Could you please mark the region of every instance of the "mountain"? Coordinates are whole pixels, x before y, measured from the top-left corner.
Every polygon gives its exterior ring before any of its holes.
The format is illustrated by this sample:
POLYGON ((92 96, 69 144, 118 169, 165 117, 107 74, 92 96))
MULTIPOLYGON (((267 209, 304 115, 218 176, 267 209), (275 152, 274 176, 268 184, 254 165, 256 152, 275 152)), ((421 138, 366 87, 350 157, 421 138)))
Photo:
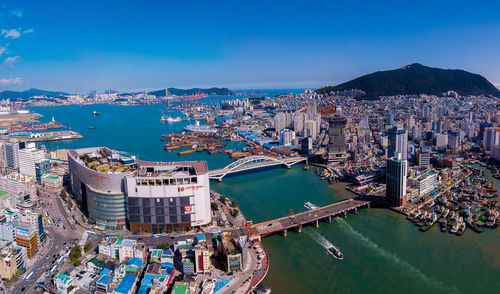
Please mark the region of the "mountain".
POLYGON ((27 99, 31 97, 36 96, 44 95, 48 97, 57 97, 69 95, 69 94, 64 92, 50 91, 43 90, 32 88, 31 89, 24 91, 6 91, 0 92, 0 99, 2 100, 9 99, 13 100, 22 99, 27 99))
POLYGON ((395 70, 379 71, 362 76, 342 84, 335 86, 328 86, 315 91, 321 94, 326 92, 356 89, 365 91, 367 95, 362 98, 371 100, 376 99, 380 96, 402 95, 415 94, 428 94, 437 95, 452 90, 461 95, 489 95, 500 97, 500 91, 486 79, 480 75, 471 73, 463 70, 451 69, 443 69, 428 67, 418 63, 414 63, 395 70))

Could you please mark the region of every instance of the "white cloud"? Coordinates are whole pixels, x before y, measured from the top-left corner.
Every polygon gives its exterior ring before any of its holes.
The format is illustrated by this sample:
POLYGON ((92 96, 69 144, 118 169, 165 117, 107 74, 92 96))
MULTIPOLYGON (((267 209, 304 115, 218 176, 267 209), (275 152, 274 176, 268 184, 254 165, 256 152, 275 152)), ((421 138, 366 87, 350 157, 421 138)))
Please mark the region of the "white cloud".
POLYGON ((21 57, 19 56, 15 56, 11 57, 7 57, 3 62, 3 65, 13 66, 16 63, 20 61, 21 61, 21 57))
POLYGON ((18 9, 11 9, 9 12, 9 16, 18 17, 16 18, 21 18, 23 15, 22 11, 18 9))
POLYGON ((17 85, 23 83, 23 80, 21 78, 17 77, 18 78, 12 78, 6 79, 4 78, 0 79, 0 86, 6 86, 17 85))
POLYGON ((34 29, 30 28, 23 31, 21 28, 16 28, 18 29, 12 29, 8 30, 3 28, 0 34, 1 35, 5 37, 3 38, 7 38, 16 39, 25 34, 32 33, 34 32, 34 29))
POLYGON ((5 30, 7 29, 2 29, 1 34, 2 36, 3 34, 4 38, 9 38, 16 39, 20 37, 21 36, 21 32, 19 30, 15 29, 5 30))
POLYGON ((2 46, 0 46, 0 56, 5 53, 7 53, 7 48, 2 46))

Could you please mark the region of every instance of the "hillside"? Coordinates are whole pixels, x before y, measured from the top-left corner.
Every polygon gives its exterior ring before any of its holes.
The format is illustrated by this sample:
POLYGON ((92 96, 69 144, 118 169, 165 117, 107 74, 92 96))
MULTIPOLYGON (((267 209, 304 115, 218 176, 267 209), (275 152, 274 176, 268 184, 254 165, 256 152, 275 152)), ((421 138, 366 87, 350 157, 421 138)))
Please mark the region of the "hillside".
POLYGON ((332 91, 341 91, 355 89, 363 90, 367 93, 362 99, 376 99, 380 96, 402 95, 413 94, 432 94, 437 95, 452 90, 461 95, 490 95, 500 97, 500 91, 486 79, 480 75, 471 73, 463 70, 433 68, 416 63, 394 70, 380 71, 365 75, 339 85, 326 87, 316 90, 317 93, 329 93, 332 91))
MULTIPOLYGON (((221 88, 213 87, 211 88, 204 89, 200 88, 182 89, 174 88, 169 88, 167 89, 169 94, 171 95, 182 96, 186 96, 198 94, 203 94, 221 96, 226 96, 234 94, 227 88, 221 88)), ((154 92, 149 93, 158 96, 164 96, 165 94, 165 89, 154 92), (153 94, 159 91, 161 95, 153 94)))
POLYGON ((58 97, 68 95, 70 94, 62 92, 54 91, 48 91, 37 89, 31 88, 31 89, 24 91, 6 91, 0 92, 0 98, 1 100, 10 99, 16 100, 17 99, 27 99, 31 97, 36 96, 44 95, 48 97, 58 97))

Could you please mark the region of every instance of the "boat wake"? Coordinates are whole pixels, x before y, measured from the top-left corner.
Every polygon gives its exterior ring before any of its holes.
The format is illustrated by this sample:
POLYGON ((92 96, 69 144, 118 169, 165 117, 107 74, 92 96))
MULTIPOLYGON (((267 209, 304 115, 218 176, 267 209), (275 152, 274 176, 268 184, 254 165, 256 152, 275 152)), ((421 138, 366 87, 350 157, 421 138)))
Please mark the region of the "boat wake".
POLYGON ((317 232, 313 230, 305 230, 306 234, 309 235, 309 236, 326 250, 331 247, 334 245, 323 236, 317 232))
POLYGON ((381 247, 370 239, 361 233, 357 231, 349 224, 344 220, 340 218, 335 218, 336 223, 340 224, 341 229, 360 241, 365 246, 373 250, 381 256, 400 266, 401 267, 413 276, 417 276, 419 277, 428 284, 434 287, 437 287, 444 290, 448 293, 461 293, 456 287, 451 287, 444 284, 435 278, 429 277, 408 262, 400 258, 396 255, 392 253, 381 247))

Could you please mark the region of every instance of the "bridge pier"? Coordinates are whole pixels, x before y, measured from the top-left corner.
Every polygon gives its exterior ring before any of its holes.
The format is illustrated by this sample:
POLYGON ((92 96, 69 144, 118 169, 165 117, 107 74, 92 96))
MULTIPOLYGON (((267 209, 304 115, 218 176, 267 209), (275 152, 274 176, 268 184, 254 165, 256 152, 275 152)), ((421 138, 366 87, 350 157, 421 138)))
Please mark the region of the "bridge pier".
POLYGON ((286 237, 287 235, 287 230, 285 230, 287 229, 283 230, 283 236, 286 237))
POLYGON ((357 213, 357 208, 354 208, 354 213, 357 213))
POLYGON ((302 228, 300 225, 298 228, 298 232, 301 233, 302 232, 302 228))
POLYGON ((329 223, 333 222, 332 221, 332 216, 329 216, 328 219, 329 223))
POLYGON ((317 229, 319 226, 319 220, 316 220, 316 221, 315 225, 317 229))
POLYGON ((341 212, 343 213, 343 217, 346 218, 347 216, 347 212, 345 211, 341 212))

